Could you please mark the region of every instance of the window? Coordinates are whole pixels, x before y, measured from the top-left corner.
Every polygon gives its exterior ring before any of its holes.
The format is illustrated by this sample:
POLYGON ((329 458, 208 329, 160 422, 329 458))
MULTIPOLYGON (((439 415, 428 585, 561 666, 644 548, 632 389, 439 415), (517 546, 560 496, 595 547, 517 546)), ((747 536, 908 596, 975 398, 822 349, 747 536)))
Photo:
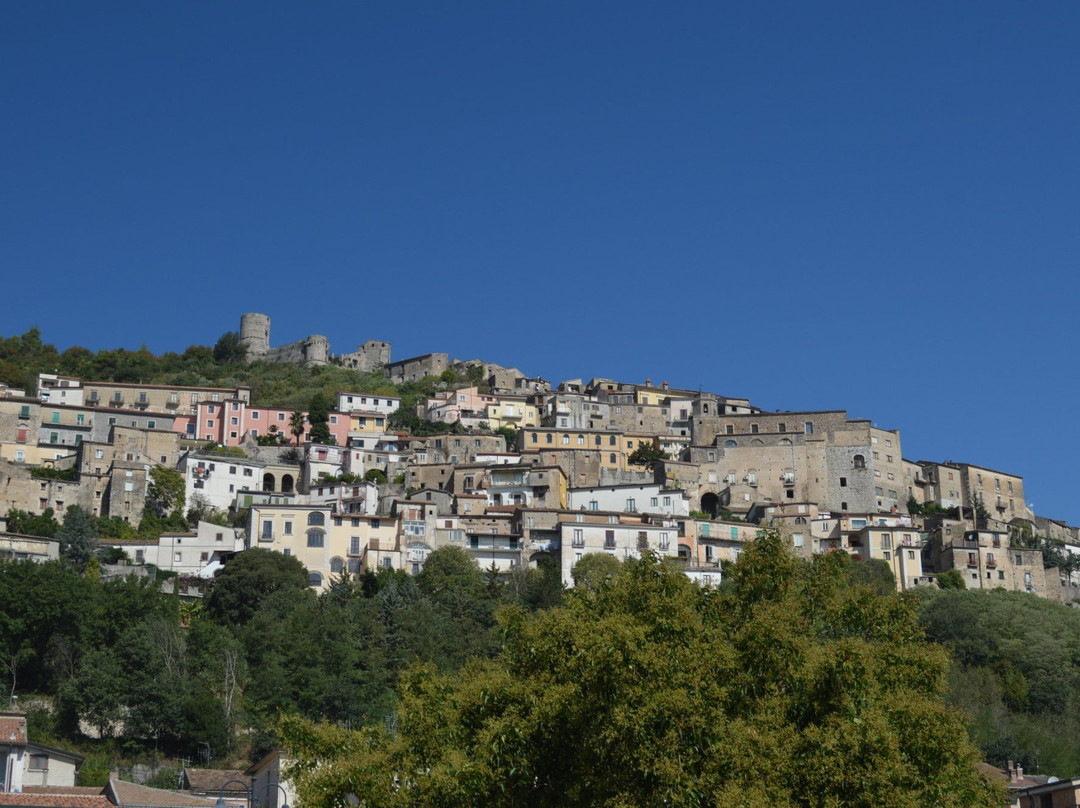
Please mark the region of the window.
POLYGON ((853 456, 853 467, 857 469, 865 469, 865 457, 861 454, 857 454, 853 456))
POLYGON ((669 532, 661 532, 659 535, 659 549, 664 550, 669 549, 669 532))
POLYGON ((293 535, 293 523, 290 519, 284 522, 283 531, 283 535, 293 535))
POLYGON ((585 441, 583 435, 579 434, 577 437, 577 441, 578 445, 584 445, 585 441))
POLYGON ((804 534, 800 533, 795 533, 797 534, 793 534, 793 547, 800 548, 804 546, 804 534))
POLYGON ((625 511, 632 512, 636 510, 636 500, 633 498, 628 498, 626 501, 626 506, 625 511))
POLYGON ((316 529, 307 531, 307 547, 319 548, 324 546, 324 539, 325 535, 324 531, 316 529))
POLYGON ((883 496, 883 490, 879 487, 875 487, 875 495, 878 496, 883 496))
POLYGON ((759 430, 758 424, 751 424, 751 434, 758 434, 759 430))
POLYGON ((28 769, 32 771, 48 771, 48 755, 40 754, 31 754, 29 757, 28 769))
POLYGON ((575 528, 573 531, 572 546, 577 547, 584 547, 583 530, 579 528, 575 528))
POLYGON ((283 554, 286 556, 291 556, 292 554, 292 549, 287 547, 283 549, 283 554))
POLYGON ((333 574, 341 574, 344 568, 344 560, 338 556, 331 559, 330 565, 330 569, 333 574))
POLYGON ((783 433, 787 432, 786 431, 786 424, 781 422, 778 426, 778 432, 783 433))
POLYGON ((615 530, 605 530, 605 538, 604 547, 607 549, 613 549, 615 546, 615 530))
POLYGON ((591 500, 589 503, 589 511, 598 511, 598 500, 591 500))
POLYGON ((264 540, 271 539, 273 535, 273 524, 272 520, 264 520, 262 523, 262 530, 260 536, 260 538, 264 540))
POLYGON ((839 480, 839 486, 842 487, 847 487, 847 478, 845 477, 840 477, 839 480))
POLYGON ((323 526, 325 523, 325 517, 323 513, 318 511, 308 514, 307 523, 310 526, 323 526))
POLYGON ((1022 562, 1022 557, 1020 554, 1016 554, 1015 557, 1015 564, 1018 565, 1022 565, 1023 561, 1022 562))
POLYGON ((360 554, 361 540, 359 536, 350 536, 349 554, 355 556, 360 554))
POLYGON ((567 446, 570 442, 569 435, 563 435, 562 438, 562 444, 567 446))
POLYGON ((320 587, 322 584, 322 577, 320 573, 316 572, 310 572, 309 575, 309 586, 314 587, 320 587))
POLYGON ((804 432, 808 435, 812 435, 814 430, 813 422, 809 421, 804 423, 804 432))
POLYGON ((617 463, 616 454, 612 452, 609 456, 609 461, 612 465, 613 464, 617 463))
POLYGON ((653 507, 657 507, 658 505, 658 497, 652 497, 650 500, 650 506, 653 507))

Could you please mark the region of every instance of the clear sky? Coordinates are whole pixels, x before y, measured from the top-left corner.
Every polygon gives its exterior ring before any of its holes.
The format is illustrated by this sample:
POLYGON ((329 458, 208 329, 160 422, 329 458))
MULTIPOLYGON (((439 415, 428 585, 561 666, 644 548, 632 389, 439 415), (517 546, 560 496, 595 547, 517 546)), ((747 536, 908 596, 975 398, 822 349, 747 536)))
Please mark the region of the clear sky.
POLYGON ((17 334, 36 324, 56 347, 180 349, 213 342, 250 310, 271 315, 273 345, 324 333, 339 354, 370 338, 391 341, 395 359, 435 351, 511 365, 556 382, 577 376, 660 382, 747 398, 765 410, 839 409, 901 432, 905 457, 970 462, 1022 475, 1038 513, 1080 524, 1073 463, 1078 449, 1075 315, 1080 244, 1080 2, 855 3, 423 2, 259 3, 0 3, 0 266, 7 290, 0 335, 17 334))

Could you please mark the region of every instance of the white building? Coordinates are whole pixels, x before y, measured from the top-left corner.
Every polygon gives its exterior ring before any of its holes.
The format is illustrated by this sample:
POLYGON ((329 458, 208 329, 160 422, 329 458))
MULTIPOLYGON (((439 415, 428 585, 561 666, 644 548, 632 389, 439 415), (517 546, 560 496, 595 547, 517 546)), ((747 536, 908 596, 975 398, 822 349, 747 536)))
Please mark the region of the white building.
POLYGON ((568 507, 572 510, 613 511, 618 512, 660 514, 677 517, 689 515, 689 501, 684 491, 664 489, 659 484, 649 483, 586 488, 571 488, 568 493, 568 507))
POLYGON ((183 576, 209 576, 220 566, 222 555, 245 550, 242 530, 201 521, 195 531, 162 534, 157 541, 122 540, 102 541, 104 545, 122 549, 135 565, 152 565, 166 572, 173 572, 183 576))
POLYGON ((181 457, 178 468, 185 476, 186 508, 192 508, 197 494, 202 496, 215 510, 227 510, 233 503, 238 491, 246 489, 259 489, 265 464, 243 457, 189 453, 181 457))
POLYGON ((678 529, 673 527, 644 524, 623 524, 618 522, 618 517, 612 514, 608 523, 584 522, 560 520, 558 527, 563 585, 573 586, 572 570, 574 565, 588 553, 600 552, 607 553, 621 561, 639 557, 642 551, 647 549, 661 556, 675 558, 678 552, 678 529))
POLYGON ((33 742, 28 739, 25 713, 11 711, 0 711, 0 792, 17 793, 30 786, 54 786, 73 787, 84 756, 75 753, 33 742))
POLYGON ((337 395, 337 412, 350 413, 356 411, 365 411, 381 413, 388 416, 400 408, 401 399, 397 397, 364 393, 340 392, 337 395))

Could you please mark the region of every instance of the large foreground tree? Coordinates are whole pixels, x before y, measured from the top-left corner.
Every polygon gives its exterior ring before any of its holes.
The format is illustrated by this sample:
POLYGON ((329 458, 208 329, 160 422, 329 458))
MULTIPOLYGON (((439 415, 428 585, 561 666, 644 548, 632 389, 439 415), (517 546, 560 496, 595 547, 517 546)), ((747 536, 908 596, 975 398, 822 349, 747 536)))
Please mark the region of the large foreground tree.
POLYGON ((853 582, 848 557, 836 553, 806 565, 793 557, 779 536, 769 533, 745 550, 722 591, 701 589, 653 557, 624 563, 621 573, 569 597, 565 606, 530 617, 515 609, 501 612, 504 646, 497 659, 471 662, 460 672, 444 675, 430 666, 416 667, 404 681, 395 730, 369 728, 356 732, 290 718, 283 723, 284 737, 296 756, 299 793, 306 806, 388 805, 438 806, 737 806, 998 806, 1001 796, 978 774, 961 715, 943 704, 947 655, 923 639, 912 602, 853 582))

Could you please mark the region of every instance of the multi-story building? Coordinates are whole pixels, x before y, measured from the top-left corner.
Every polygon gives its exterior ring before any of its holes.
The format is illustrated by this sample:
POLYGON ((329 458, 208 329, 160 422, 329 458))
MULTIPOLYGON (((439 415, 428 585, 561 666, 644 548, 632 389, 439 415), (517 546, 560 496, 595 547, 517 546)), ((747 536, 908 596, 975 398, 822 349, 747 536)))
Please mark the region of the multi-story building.
POLYGON ((689 513, 689 503, 685 493, 679 490, 664 488, 658 483, 641 483, 601 487, 575 488, 569 490, 567 507, 572 510, 583 509, 594 511, 622 511, 628 513, 643 513, 685 518, 689 513))
POLYGON ((337 392, 337 411, 344 413, 362 412, 371 413, 378 413, 384 416, 389 416, 400 408, 401 401, 400 397, 378 394, 347 392, 337 392))
POLYGON ((250 402, 251 392, 249 387, 226 388, 186 386, 153 385, 129 383, 88 381, 83 383, 83 405, 103 408, 149 410, 166 413, 195 415, 200 401, 220 402, 235 399, 245 402, 250 402))
POLYGON ((558 531, 561 560, 562 579, 565 586, 573 586, 572 569, 587 553, 596 552, 607 553, 621 561, 639 557, 643 550, 649 550, 660 556, 674 558, 678 553, 678 531, 675 527, 651 524, 641 520, 621 521, 620 514, 590 514, 591 518, 587 520, 584 513, 563 512, 558 524, 558 531))
POLYGON ((356 514, 334 514, 328 506, 299 505, 253 504, 250 511, 248 534, 249 546, 272 550, 296 557, 308 569, 310 585, 320 591, 328 586, 333 577, 342 573, 357 574, 367 567, 382 566, 401 567, 401 554, 398 545, 398 521, 393 517, 356 514))

